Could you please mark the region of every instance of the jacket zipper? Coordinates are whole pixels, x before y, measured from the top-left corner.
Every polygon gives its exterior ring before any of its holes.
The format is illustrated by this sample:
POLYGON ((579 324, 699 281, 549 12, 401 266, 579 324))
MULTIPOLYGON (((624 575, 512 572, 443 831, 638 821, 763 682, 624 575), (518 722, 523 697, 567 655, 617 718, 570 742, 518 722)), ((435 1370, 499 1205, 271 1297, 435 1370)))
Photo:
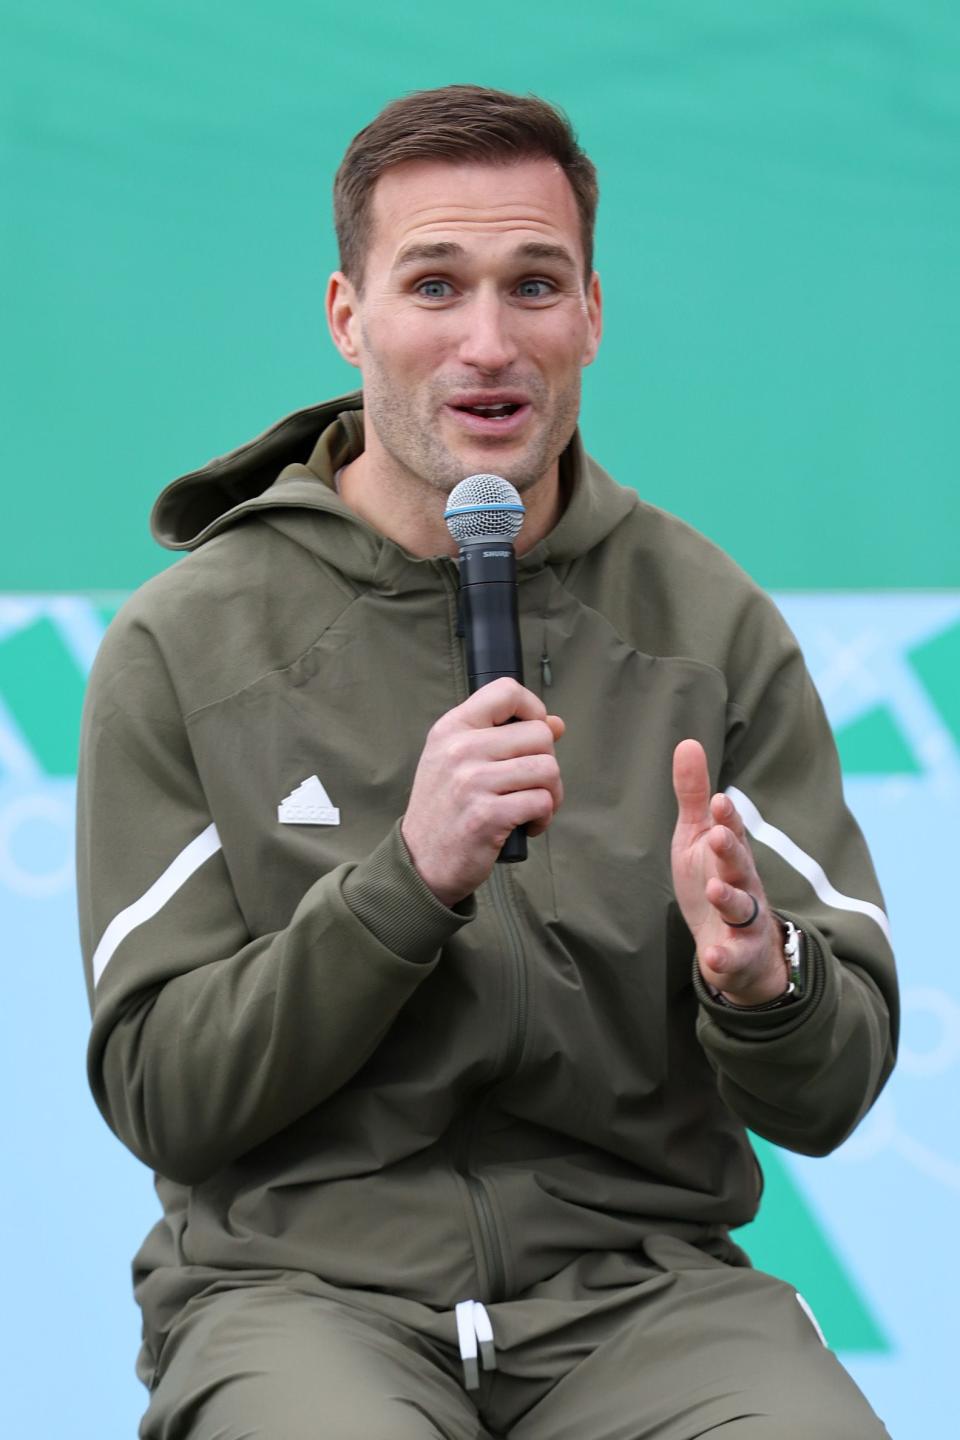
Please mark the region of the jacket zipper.
POLYGON ((481 1256, 488 1281, 488 1304, 505 1298, 506 1290, 505 1268, 495 1220, 490 1201, 482 1181, 464 1167, 463 1176, 468 1194, 473 1204, 479 1233, 481 1256))
MULTIPOLYGON (((519 1064, 526 1035, 528 1007, 528 989, 525 959, 516 924, 511 911, 508 892, 509 879, 495 866, 489 882, 495 910, 506 937, 511 963, 511 977, 514 982, 507 991, 514 1002, 508 1042, 500 1066, 501 1076, 512 1074, 519 1064)), ((472 1122, 466 1132, 463 1173, 476 1213, 484 1263, 489 1283, 489 1299, 495 1301, 506 1298, 507 1281, 505 1260, 499 1238, 496 1220, 484 1180, 472 1172, 469 1165, 469 1150, 474 1128, 486 1101, 497 1085, 495 1080, 476 1099, 472 1122)))
MULTIPOLYGON (((463 1129, 461 1144, 457 1147, 456 1166, 463 1179, 474 1210, 480 1246, 480 1258, 488 1281, 489 1299, 495 1301, 506 1295, 506 1267, 494 1211, 484 1182, 470 1168, 470 1150, 475 1127, 485 1102, 495 1086, 495 1081, 476 1096, 472 1114, 463 1129)), ((528 1007, 528 990, 525 960, 519 932, 511 910, 508 888, 509 880, 496 865, 488 882, 494 910, 506 939, 510 960, 510 973, 513 983, 507 991, 515 999, 507 1043, 500 1066, 501 1074, 510 1074, 519 1063, 526 1034, 528 1007)), ((441 575, 453 602, 452 618, 457 639, 463 640, 463 623, 458 584, 454 582, 448 566, 440 564, 441 575)), ((466 692, 466 670, 461 658, 456 668, 459 692, 466 692)), ((457 644, 458 657, 463 654, 457 644)))
POLYGON ((510 906, 509 893, 510 877, 504 874, 503 869, 495 866, 490 879, 490 884, 495 906, 507 937, 511 957, 516 1001, 508 1045, 504 1055, 503 1070, 506 1075, 512 1074, 519 1063, 526 1035, 528 1003, 527 973, 524 954, 518 929, 510 906))

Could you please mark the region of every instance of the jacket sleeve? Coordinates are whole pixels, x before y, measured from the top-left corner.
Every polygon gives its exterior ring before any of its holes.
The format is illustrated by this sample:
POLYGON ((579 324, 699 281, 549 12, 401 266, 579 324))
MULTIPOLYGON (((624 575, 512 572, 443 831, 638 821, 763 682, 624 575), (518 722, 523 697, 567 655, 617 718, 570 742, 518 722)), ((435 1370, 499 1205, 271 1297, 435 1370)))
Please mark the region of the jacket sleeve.
POLYGON ((837 750, 818 695, 794 639, 771 602, 759 595, 739 633, 732 669, 735 678, 720 785, 735 803, 749 831, 756 863, 770 906, 804 932, 805 968, 803 999, 786 1008, 750 1013, 716 1004, 694 964, 694 983, 700 1003, 698 1033, 727 1105, 755 1132, 781 1146, 806 1154, 826 1154, 846 1138, 876 1099, 893 1066, 897 1041, 898 999, 894 962, 882 897, 864 838, 844 802, 837 750))
POLYGON ((371 854, 356 864, 341 865, 309 886, 283 930, 251 937, 241 914, 215 823, 207 804, 173 686, 149 628, 120 616, 103 642, 89 685, 82 730, 78 800, 78 881, 81 939, 93 1017, 87 1067, 98 1107, 121 1140, 155 1171, 182 1183, 196 1183, 298 1119, 340 1087, 364 1064, 413 992, 429 976, 447 939, 472 916, 471 902, 448 911, 421 882, 395 825, 371 854))

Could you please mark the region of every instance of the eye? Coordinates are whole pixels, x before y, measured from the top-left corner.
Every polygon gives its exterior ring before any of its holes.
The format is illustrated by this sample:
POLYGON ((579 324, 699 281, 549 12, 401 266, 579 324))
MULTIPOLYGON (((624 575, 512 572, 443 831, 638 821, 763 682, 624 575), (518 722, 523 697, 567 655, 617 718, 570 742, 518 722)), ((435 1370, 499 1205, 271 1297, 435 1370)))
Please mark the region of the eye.
POLYGON ((525 279, 517 285, 517 294, 524 299, 537 299, 546 298, 554 293, 554 287, 551 282, 541 279, 525 279))
POLYGON ((449 298, 453 293, 453 288, 447 280, 429 278, 418 282, 415 288, 418 295, 429 300, 449 298))

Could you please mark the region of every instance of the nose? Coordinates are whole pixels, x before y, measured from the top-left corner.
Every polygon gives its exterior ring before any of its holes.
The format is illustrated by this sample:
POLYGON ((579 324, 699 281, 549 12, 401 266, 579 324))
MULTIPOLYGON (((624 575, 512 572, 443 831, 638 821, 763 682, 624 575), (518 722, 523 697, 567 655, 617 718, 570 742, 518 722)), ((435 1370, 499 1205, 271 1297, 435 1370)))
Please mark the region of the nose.
POLYGON ((517 356, 517 348, 511 333, 509 305, 496 291, 481 290, 477 292, 463 312, 465 328, 460 344, 459 357, 462 363, 488 373, 497 373, 510 365, 517 356))

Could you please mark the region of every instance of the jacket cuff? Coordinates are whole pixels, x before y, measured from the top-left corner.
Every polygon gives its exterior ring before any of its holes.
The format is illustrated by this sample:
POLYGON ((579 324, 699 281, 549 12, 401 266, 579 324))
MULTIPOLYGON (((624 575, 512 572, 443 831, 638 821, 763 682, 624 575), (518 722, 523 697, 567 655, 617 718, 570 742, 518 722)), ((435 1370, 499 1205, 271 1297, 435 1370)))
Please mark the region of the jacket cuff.
POLYGON ((470 895, 452 910, 439 901, 417 872, 400 832, 399 819, 384 839, 369 856, 352 867, 344 879, 342 893, 346 903, 360 921, 386 949, 408 960, 429 962, 452 936, 476 915, 476 900, 470 895))
POLYGON ((772 1009, 744 1007, 735 1008, 717 1001, 704 981, 695 955, 693 962, 693 984, 703 1015, 729 1035, 749 1040, 779 1037, 796 1028, 807 1019, 820 1003, 825 986, 825 964, 823 952, 817 936, 800 917, 776 909, 775 914, 782 919, 788 919, 803 933, 804 955, 803 990, 800 998, 779 1008, 772 1009))

